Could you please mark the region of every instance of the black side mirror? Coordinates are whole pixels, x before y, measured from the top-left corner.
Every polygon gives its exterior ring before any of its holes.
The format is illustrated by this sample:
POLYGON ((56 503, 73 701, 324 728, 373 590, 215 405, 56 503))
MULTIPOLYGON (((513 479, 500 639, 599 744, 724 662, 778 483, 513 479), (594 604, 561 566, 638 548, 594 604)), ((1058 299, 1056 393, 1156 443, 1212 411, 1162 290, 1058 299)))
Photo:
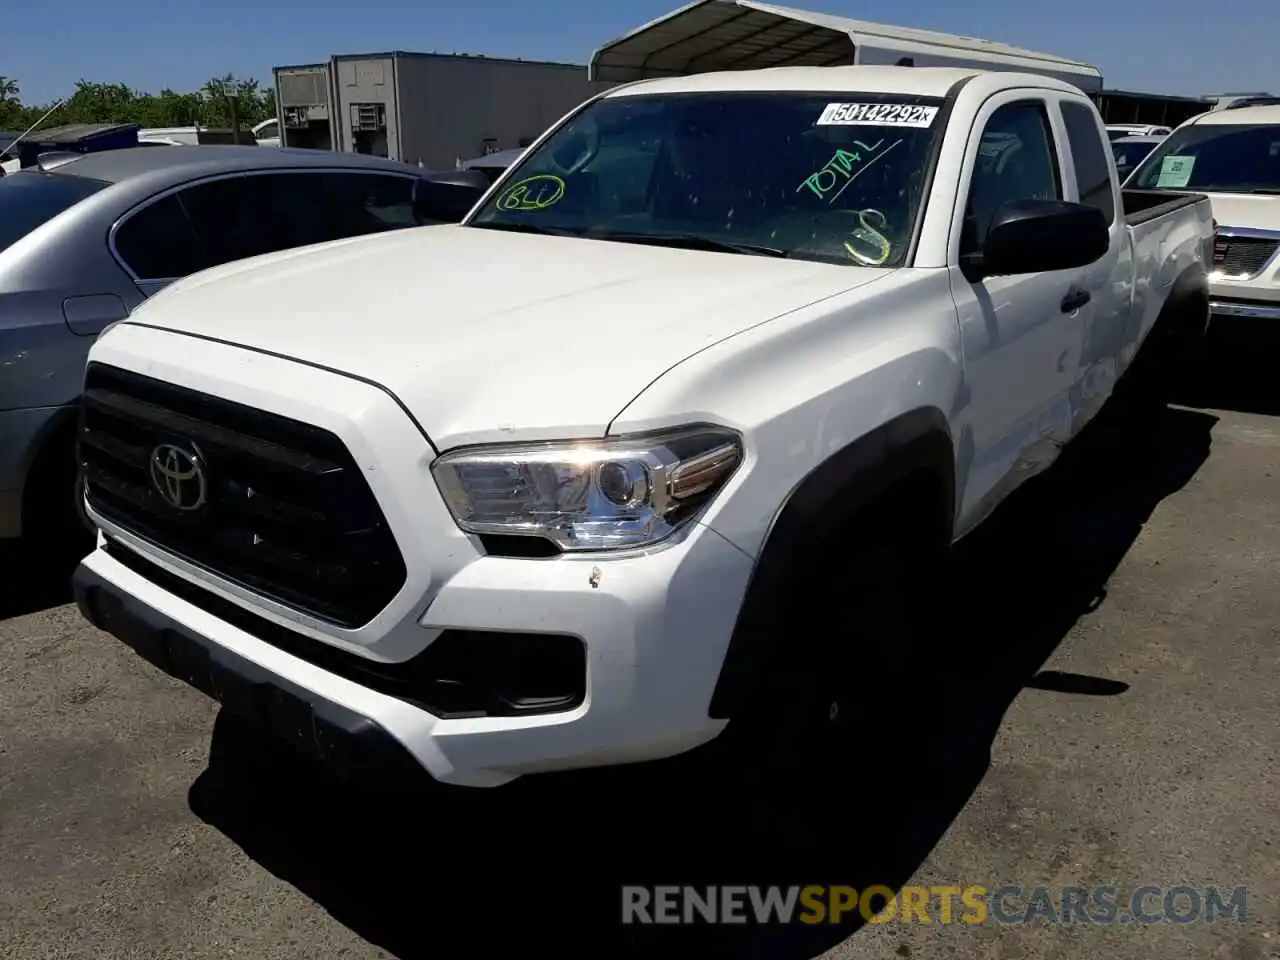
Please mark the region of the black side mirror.
POLYGON ((1097 207, 1059 200, 1027 200, 1011 201, 997 208, 988 228, 981 251, 962 255, 960 266, 967 279, 975 283, 988 276, 1030 274, 1083 267, 1100 259, 1109 250, 1110 238, 1105 215, 1097 207))

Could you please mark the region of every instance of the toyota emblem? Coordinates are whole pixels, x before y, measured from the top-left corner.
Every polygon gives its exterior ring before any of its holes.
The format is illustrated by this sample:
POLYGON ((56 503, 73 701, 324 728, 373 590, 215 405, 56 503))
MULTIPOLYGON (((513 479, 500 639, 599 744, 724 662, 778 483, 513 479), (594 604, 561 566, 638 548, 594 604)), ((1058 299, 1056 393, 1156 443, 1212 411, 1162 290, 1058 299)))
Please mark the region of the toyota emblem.
POLYGON ((152 451, 150 461, 150 474, 153 486, 167 505, 182 512, 194 512, 207 503, 207 479, 201 455, 194 446, 187 447, 166 443, 156 446, 152 451))

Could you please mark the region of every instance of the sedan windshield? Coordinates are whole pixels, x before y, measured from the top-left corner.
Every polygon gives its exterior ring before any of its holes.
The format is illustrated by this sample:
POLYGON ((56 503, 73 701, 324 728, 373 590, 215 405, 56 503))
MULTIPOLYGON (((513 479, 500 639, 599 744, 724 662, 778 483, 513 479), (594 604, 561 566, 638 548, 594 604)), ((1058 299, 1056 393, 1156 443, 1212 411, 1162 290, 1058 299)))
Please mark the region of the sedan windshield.
POLYGON ((1127 185, 1141 189, 1167 188, 1209 192, 1280 193, 1280 125, 1194 124, 1172 134, 1152 152, 1127 185))
POLYGON ((513 172, 468 223, 475 227, 565 235, 867 266, 897 267, 905 261, 919 211, 933 145, 943 126, 938 99, 839 94, 769 92, 615 96, 594 102, 519 162, 513 172))
POLYGON ((44 173, 30 170, 25 170, 0 179, 0 251, 5 249, 50 219, 106 186, 104 182, 88 178, 44 173))

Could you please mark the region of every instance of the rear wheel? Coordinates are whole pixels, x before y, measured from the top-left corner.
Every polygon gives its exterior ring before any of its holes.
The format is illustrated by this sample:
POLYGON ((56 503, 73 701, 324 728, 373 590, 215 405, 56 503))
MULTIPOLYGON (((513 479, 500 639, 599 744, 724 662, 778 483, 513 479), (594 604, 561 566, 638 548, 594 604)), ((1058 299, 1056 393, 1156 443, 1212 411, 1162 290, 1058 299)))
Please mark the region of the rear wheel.
POLYGON ((1117 387, 1114 406, 1117 411, 1134 419, 1149 418, 1158 414, 1192 384, 1207 331, 1209 314, 1208 302, 1203 296, 1190 296, 1169 304, 1151 331, 1137 356, 1117 387))

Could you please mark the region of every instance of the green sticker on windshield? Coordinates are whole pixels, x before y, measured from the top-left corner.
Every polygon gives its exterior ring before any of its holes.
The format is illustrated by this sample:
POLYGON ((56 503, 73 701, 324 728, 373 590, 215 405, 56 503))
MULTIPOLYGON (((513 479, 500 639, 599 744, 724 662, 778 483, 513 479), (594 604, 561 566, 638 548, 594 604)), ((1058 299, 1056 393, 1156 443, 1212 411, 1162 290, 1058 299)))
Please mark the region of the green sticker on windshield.
POLYGON ((1157 188, 1178 188, 1185 187, 1190 179, 1196 158, 1192 156, 1171 156, 1163 157, 1156 185, 1157 188))
POLYGON ((506 211, 519 211, 523 212, 543 210, 555 204, 563 197, 565 190, 565 181, 559 177, 549 174, 539 174, 522 179, 505 190, 497 200, 497 208, 506 211))

